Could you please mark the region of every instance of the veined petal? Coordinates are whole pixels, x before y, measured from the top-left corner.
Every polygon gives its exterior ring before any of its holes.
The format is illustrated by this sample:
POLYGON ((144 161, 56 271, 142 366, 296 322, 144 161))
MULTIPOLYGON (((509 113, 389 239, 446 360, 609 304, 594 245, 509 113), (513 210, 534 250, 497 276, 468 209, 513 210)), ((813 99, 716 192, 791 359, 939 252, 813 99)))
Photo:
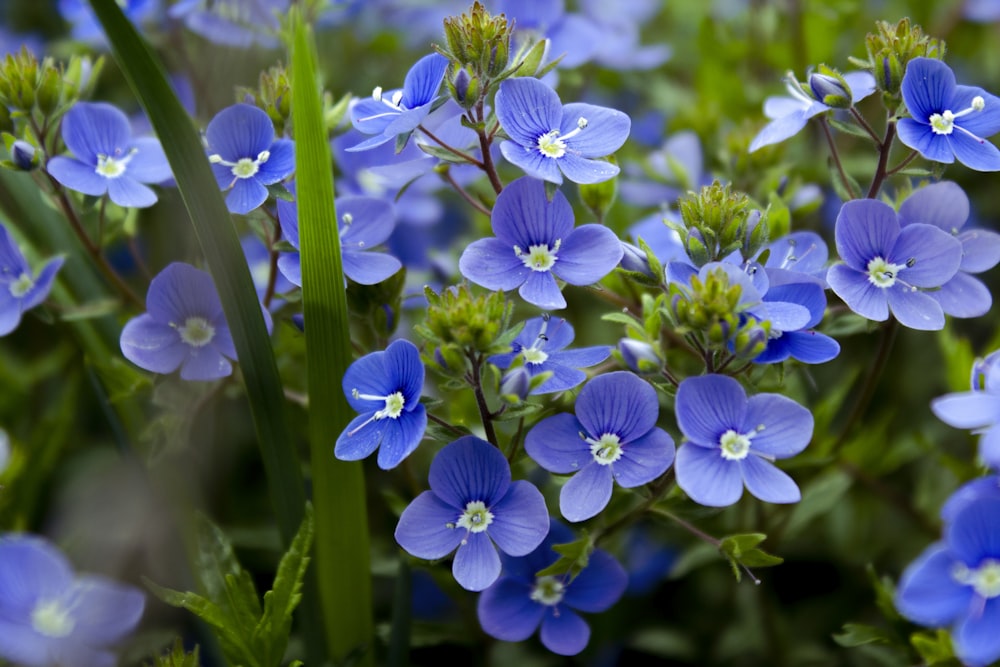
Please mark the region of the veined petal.
POLYGON ((898 218, 902 227, 915 223, 931 224, 952 235, 964 226, 969 218, 970 206, 968 197, 958 184, 950 181, 942 181, 918 189, 908 196, 899 207, 898 218))
POLYGON ((997 559, 1000 555, 1000 533, 997 529, 997 518, 1000 514, 1000 497, 985 496, 962 507, 956 514, 952 522, 944 526, 945 541, 956 558, 970 567, 976 567, 986 558, 997 559))
POLYGON ((344 461, 354 461, 366 458, 376 450, 386 436, 387 431, 392 427, 394 431, 399 430, 391 425, 394 420, 388 419, 374 420, 374 410, 360 414, 351 420, 336 440, 334 454, 337 459, 344 461))
POLYGON ((649 383, 628 371, 616 371, 595 377, 581 390, 576 402, 576 413, 578 419, 590 437, 597 439, 606 434, 616 434, 626 444, 647 434, 655 426, 659 411, 659 404, 656 392, 649 383))
POLYGON ((127 175, 142 183, 159 183, 172 177, 172 172, 161 145, 158 139, 150 137, 134 139, 129 146, 136 150, 127 165, 126 170, 127 175))
POLYGON ((709 448, 686 442, 679 447, 675 462, 675 472, 678 484, 692 500, 702 505, 714 507, 722 507, 734 504, 742 495, 744 486, 738 462, 722 459, 720 447, 709 448))
POLYGON ((547 362, 538 366, 529 366, 529 372, 533 375, 548 371, 552 375, 540 385, 531 391, 532 395, 558 392, 576 387, 587 379, 587 374, 576 368, 547 362))
MULTIPOLYGON (((380 139, 379 143, 383 143, 393 137, 383 135, 386 127, 400 114, 399 110, 391 108, 383 102, 369 97, 357 101, 350 107, 350 118, 355 129, 365 134, 376 135, 380 139)), ((349 151, 355 151, 360 149, 361 144, 345 149, 349 151)), ((391 97, 396 91, 383 92, 383 97, 391 97)))
POLYGON ((567 481, 561 489, 559 503, 562 516, 572 522, 579 522, 592 518, 605 508, 611 497, 613 486, 612 467, 599 464, 593 460, 567 481))
POLYGON ((259 165, 259 170, 255 176, 256 180, 265 185, 269 185, 280 182, 292 174, 295 169, 294 144, 290 139, 278 139, 270 145, 268 159, 259 165))
POLYGON ((186 358, 190 348, 183 342, 175 329, 167 325, 156 321, 148 314, 143 314, 129 321, 123 329, 120 338, 120 347, 125 358, 143 369, 160 374, 166 374, 177 370, 186 358))
POLYGON ((1000 599, 995 597, 984 601, 982 614, 969 614, 954 628, 953 633, 957 657, 966 665, 973 667, 985 667, 1000 659, 1000 633, 996 632, 1000 624, 1000 599))
POLYGON ((720 436, 730 429, 738 430, 744 425, 747 408, 746 393, 738 381, 727 376, 717 375, 706 375, 697 377, 690 377, 682 381, 678 389, 675 404, 676 419, 679 427, 686 439, 704 447, 718 448, 720 436))
POLYGON ((152 189, 127 175, 123 175, 117 178, 107 180, 107 193, 112 202, 126 208, 143 208, 151 206, 157 202, 157 196, 152 189))
POLYGON ((977 140, 960 131, 956 131, 947 137, 956 158, 966 166, 977 171, 987 172, 1000 171, 1000 150, 987 139, 977 140))
POLYGON ((5 564, 0 570, 0 599, 4 600, 5 608, 27 619, 39 599, 58 598, 72 586, 73 570, 65 556, 44 539, 26 534, 8 533, 0 539, 0 561, 5 564))
POLYGON ((489 508, 505 496, 511 483, 511 473, 506 460, 497 448, 474 436, 464 436, 441 449, 432 461, 429 472, 429 483, 431 488, 440 499, 463 512, 469 502, 477 501, 482 502, 489 508))
POLYGON ((269 194, 267 188, 262 184, 253 178, 243 179, 237 178, 233 184, 232 188, 226 198, 227 207, 230 212, 244 215, 256 209, 266 201, 269 194))
POLYGON ((971 113, 961 117, 955 123, 981 138, 987 138, 1000 131, 1000 99, 980 87, 957 85, 951 101, 950 111, 957 112, 972 107, 972 102, 975 97, 982 97, 985 105, 981 111, 971 113))
POLYGON ((89 163, 92 167, 97 165, 98 155, 117 157, 126 150, 130 139, 130 130, 127 116, 118 108, 106 103, 77 102, 65 115, 62 122, 62 137, 68 149, 82 162, 89 163))
POLYGON ((1000 234, 994 231, 979 229, 969 229, 961 232, 958 237, 963 247, 963 256, 960 270, 970 273, 979 273, 991 269, 1000 262, 1000 234))
POLYGON ((402 263, 394 256, 381 252, 363 252, 357 251, 349 252, 345 250, 342 255, 343 269, 344 274, 354 282, 364 285, 374 285, 380 283, 393 275, 402 268, 402 263))
POLYGON ((964 318, 979 317, 989 312, 992 304, 992 296, 985 284, 978 279, 960 270, 952 279, 947 282, 938 290, 927 293, 940 304, 944 313, 953 317, 964 318))
POLYGON ((856 313, 868 319, 876 321, 884 321, 888 319, 889 311, 888 300, 884 289, 876 286, 869 281, 866 274, 842 264, 836 264, 831 266, 827 274, 827 280, 832 290, 856 313))
POLYGON ((181 367, 180 375, 181 379, 196 381, 209 381, 229 376, 232 372, 232 363, 220 352, 210 345, 197 349, 190 349, 186 358, 181 367))
MULTIPOLYGON (((766 125, 754 138, 747 151, 751 153, 763 147, 781 142, 797 134, 806 124, 809 118, 816 114, 807 113, 812 107, 800 107, 787 114, 776 118, 766 125)), ((821 105, 820 111, 825 110, 825 106, 821 105)))
POLYGON ((872 74, 866 71, 854 71, 843 74, 844 79, 850 88, 852 95, 852 102, 856 103, 866 98, 876 91, 876 82, 872 74))
POLYGON ((425 375, 424 365, 420 358, 420 353, 416 346, 408 340, 398 339, 388 346, 382 359, 385 369, 385 373, 392 379, 393 391, 402 391, 405 401, 404 410, 414 410, 419 400, 423 387, 425 375))
POLYGON ((547 609, 541 624, 540 638, 544 646, 549 650, 559 655, 570 656, 580 653, 589 644, 590 630, 589 626, 578 614, 564 606, 560 606, 556 614, 553 608, 547 609))
POLYGON ((419 59, 410 69, 405 76, 401 104, 407 109, 413 109, 431 102, 436 96, 444 76, 448 61, 445 57, 437 53, 431 53, 419 59))
POLYGON ((158 322, 162 324, 173 323, 181 326, 187 318, 194 316, 201 317, 211 322, 223 312, 221 302, 210 274, 185 263, 173 262, 166 267, 151 281, 147 296, 147 312, 158 322))
POLYGON ((899 235, 891 251, 885 259, 898 264, 905 264, 906 268, 900 270, 899 277, 907 283, 924 288, 937 287, 948 281, 958 271, 962 255, 962 246, 955 237, 935 226, 921 223, 914 223, 906 226, 899 235))
POLYGON ((628 574, 618 561, 606 551, 597 548, 591 555, 587 565, 572 581, 565 591, 564 602, 569 606, 577 610, 594 613, 604 611, 616 603, 621 597, 628 583, 628 574))
POLYGON ((562 136, 579 129, 578 133, 566 140, 567 152, 574 152, 585 158, 595 158, 607 156, 621 148, 627 139, 630 131, 631 121, 628 115, 615 109, 583 103, 571 103, 564 106, 562 112, 562 119, 559 129, 562 136), (579 130, 581 119, 585 127, 579 130))
POLYGON ((537 149, 524 146, 512 141, 503 141, 500 145, 501 154, 512 164, 522 169, 528 176, 554 183, 558 185, 563 182, 563 176, 556 159, 541 154, 537 149))
POLYGON ((46 299, 52 288, 57 273, 65 261, 65 257, 61 256, 49 259, 46 263, 39 271, 34 280, 34 285, 22 298, 21 309, 26 311, 39 305, 46 299))
POLYGON ((938 302, 926 293, 914 291, 898 284, 885 290, 889 308, 896 319, 906 327, 919 330, 939 330, 943 328, 945 321, 943 312, 938 302))
POLYGON ((840 257, 848 266, 859 271, 867 271, 868 262, 877 257, 887 258, 900 233, 900 227, 895 211, 885 203, 874 199, 847 201, 841 208, 837 218, 835 231, 836 245, 840 257))
POLYGON ((558 129, 562 115, 562 104, 556 92, 546 84, 537 79, 529 77, 517 77, 504 80, 500 85, 496 95, 494 106, 496 115, 503 129, 516 143, 529 148, 536 148, 539 137, 553 130, 558 129))
POLYGON ((371 248, 385 242, 391 236, 396 220, 395 209, 389 201, 372 197, 354 196, 337 197, 335 206, 339 219, 338 224, 342 230, 341 241, 343 247, 352 246, 359 250, 371 248), (351 219, 350 225, 344 218, 351 219))
POLYGON ((750 455, 738 462, 746 488, 754 496, 763 501, 773 503, 795 503, 801 499, 801 494, 793 479, 771 463, 755 455, 751 451, 750 455))
POLYGON ((489 509, 494 515, 493 522, 488 529, 489 535, 502 552, 515 557, 527 555, 533 551, 542 543, 549 531, 550 521, 544 498, 538 489, 527 481, 519 480, 512 482, 505 496, 489 509))
POLYGON ((511 291, 521 285, 533 271, 527 267, 521 259, 515 255, 514 248, 498 238, 487 238, 475 241, 464 250, 459 260, 459 269, 462 275, 474 283, 491 290, 511 291))
POLYGON ((406 551, 416 557, 432 560, 442 558, 455 550, 466 536, 467 531, 455 527, 455 523, 461 514, 459 510, 443 502, 431 491, 424 491, 405 508, 401 515, 394 534, 397 543, 406 551))
POLYGON ((942 112, 947 109, 947 105, 952 99, 956 85, 955 77, 951 69, 941 60, 920 57, 909 60, 901 85, 902 96, 911 115, 926 124, 931 115, 942 112))
POLYGON ((76 159, 60 156, 55 156, 48 162, 47 170, 52 177, 61 184, 72 190, 93 196, 102 196, 107 190, 110 180, 96 172, 93 165, 86 164, 76 159))
POLYGON ((529 271, 524 281, 520 286, 518 292, 524 300, 544 310, 558 310, 566 307, 566 302, 557 283, 551 272, 529 271))
POLYGON ((492 227, 496 237, 512 248, 515 244, 527 253, 529 246, 544 244, 551 248, 557 240, 566 240, 573 231, 574 219, 572 208, 562 192, 557 191, 550 202, 547 196, 544 183, 540 180, 529 178, 520 178, 509 184, 498 197, 492 213, 492 227))
POLYGON ((225 108, 215 115, 206 128, 206 137, 209 152, 217 154, 228 162, 236 162, 243 158, 255 159, 261 152, 269 149, 274 139, 274 127, 266 112, 253 105, 240 103, 225 108))
POLYGON ((504 576, 482 592, 477 603, 477 613, 481 628, 492 637, 506 641, 522 641, 530 637, 541 623, 546 607, 530 599, 532 585, 522 580, 504 576))
POLYGON ((815 331, 800 331, 783 333, 783 338, 787 338, 784 345, 791 356, 802 363, 815 364, 827 362, 839 355, 840 345, 834 338, 815 331))
POLYGON ((560 158, 546 158, 554 162, 568 179, 578 184, 590 184, 604 182, 615 176, 620 172, 620 168, 616 165, 604 160, 586 158, 568 152, 560 158))
POLYGON ((459 546, 454 558, 452 571, 456 581, 464 588, 471 591, 482 591, 495 582, 499 576, 501 569, 501 562, 495 546, 485 532, 478 533, 468 533, 466 538, 459 546))
POLYGON ((588 445, 581 436, 582 426, 573 414, 561 413, 544 419, 533 427, 526 435, 524 445, 529 456, 544 469, 555 473, 566 474, 575 472, 594 460, 588 445))
MULTIPOLYGON (((363 356, 352 363, 348 368, 342 380, 342 388, 351 407, 358 412, 372 412, 384 408, 384 397, 399 390, 398 379, 388 369, 397 365, 387 367, 385 361, 386 351, 376 351, 363 356), (378 398, 361 398, 364 394, 378 398)), ((404 395, 404 409, 406 400, 404 395)))
POLYGON ((926 159, 945 164, 952 164, 955 158, 952 147, 945 136, 934 133, 929 124, 919 122, 911 118, 904 118, 897 121, 897 134, 901 142, 908 147, 918 151, 926 159))
POLYGON ((951 624, 969 610, 972 597, 972 589, 955 581, 952 574, 956 561, 942 542, 930 546, 904 570, 899 582, 894 602, 900 613, 912 621, 933 627, 941 627, 951 624))
POLYGON ((577 285, 589 285, 598 282, 614 269, 621 260, 624 252, 622 245, 617 236, 608 228, 598 224, 585 224, 575 229, 566 236, 558 252, 558 260, 551 269, 558 277, 570 284, 577 285))
POLYGON ((673 440, 667 432, 659 428, 654 428, 645 435, 627 443, 622 447, 622 457, 612 464, 614 479, 622 488, 634 488, 653 481, 665 472, 673 462, 675 454, 675 448, 673 440))
POLYGON ((380 443, 377 464, 384 470, 389 470, 394 468, 414 451, 420 443, 426 430, 427 422, 427 416, 425 406, 419 403, 413 411, 405 411, 396 419, 384 419, 385 435, 380 443))
POLYGON ((799 453, 807 446, 812 437, 814 422, 812 414, 809 410, 788 397, 778 394, 765 393, 752 396, 747 400, 747 411, 739 432, 744 433, 753 433, 751 451, 759 452, 778 458, 786 458, 799 453))
POLYGON ((1000 423, 1000 396, 982 391, 972 391, 968 392, 952 393, 934 399, 931 403, 931 408, 936 417, 954 428, 965 429, 981 429, 1000 423))

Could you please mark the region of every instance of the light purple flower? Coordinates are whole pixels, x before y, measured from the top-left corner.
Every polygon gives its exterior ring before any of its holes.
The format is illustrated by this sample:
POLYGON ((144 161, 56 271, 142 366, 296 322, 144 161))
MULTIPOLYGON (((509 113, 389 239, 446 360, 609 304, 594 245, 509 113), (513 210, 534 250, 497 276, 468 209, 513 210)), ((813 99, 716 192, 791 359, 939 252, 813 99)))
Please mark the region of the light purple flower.
POLYGON ((993 364, 984 367, 983 388, 973 387, 973 391, 952 393, 934 399, 930 406, 936 416, 950 426, 961 429, 968 429, 981 436, 979 443, 979 456, 985 463, 996 471, 1000 471, 1000 366, 993 364))
POLYGON ((288 11, 290 0, 181 0, 169 7, 168 14, 173 19, 182 20, 188 29, 214 43, 243 48, 258 45, 265 48, 273 48, 279 45, 278 34, 280 30, 279 15, 288 11))
POLYGON ((37 274, 33 272, 5 225, 0 224, 0 336, 4 336, 15 330, 20 323, 23 313, 41 304, 47 297, 52 288, 57 273, 64 261, 64 257, 56 257, 47 261, 37 274))

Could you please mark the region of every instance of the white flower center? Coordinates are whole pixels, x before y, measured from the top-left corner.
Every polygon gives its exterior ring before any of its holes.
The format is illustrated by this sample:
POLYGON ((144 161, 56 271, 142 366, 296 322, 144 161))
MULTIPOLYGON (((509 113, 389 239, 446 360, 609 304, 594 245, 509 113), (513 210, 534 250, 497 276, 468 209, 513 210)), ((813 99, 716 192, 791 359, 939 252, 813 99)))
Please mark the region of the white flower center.
POLYGON ((562 136, 557 128, 538 137, 537 142, 537 148, 543 156, 556 159, 563 157, 566 153, 567 147, 565 140, 569 139, 575 136, 588 126, 587 118, 581 117, 577 119, 577 128, 562 136))
MULTIPOLYGON (((985 107, 985 99, 981 96, 977 96, 973 98, 969 107, 957 113, 947 109, 940 113, 933 113, 928 120, 933 133, 940 135, 951 135, 955 127, 954 120, 973 112, 982 111, 985 107)), ((967 130, 958 127, 959 130, 980 141, 982 140, 967 130)))
POLYGON ((548 272, 556 262, 558 258, 557 253, 561 243, 561 239, 557 239, 551 248, 546 244, 540 244, 529 246, 527 254, 518 246, 514 246, 514 252, 516 256, 520 258, 526 267, 534 271, 541 272, 548 272))
POLYGON ((10 283, 8 288, 11 295, 15 298, 22 298, 33 288, 35 284, 31 276, 26 273, 22 273, 17 279, 10 283))
POLYGON ((891 287, 896 283, 900 271, 907 268, 908 264, 898 264, 890 263, 881 257, 877 257, 869 261, 867 268, 869 281, 874 285, 881 288, 887 288, 891 287))
POLYGON ((549 355, 542 350, 534 347, 527 348, 522 351, 525 363, 534 365, 538 365, 543 363, 547 360, 549 355))
POLYGON ((40 601, 31 612, 31 623, 34 630, 47 637, 54 638, 60 638, 68 636, 73 630, 75 625, 74 619, 70 617, 70 610, 57 600, 40 601))
POLYGON ((724 459, 731 460, 741 460, 747 457, 749 453, 751 444, 751 437, 746 434, 742 434, 730 429, 725 432, 720 438, 721 455, 724 459))
POLYGON ((187 318, 182 326, 177 329, 183 342, 193 347, 198 348, 205 346, 215 337, 215 328, 205 318, 198 316, 193 316, 187 318))
POLYGON ((95 169, 96 173, 106 178, 113 179, 117 178, 124 174, 128 163, 137 150, 133 148, 125 155, 121 157, 114 157, 103 154, 98 154, 98 163, 95 169))
POLYGON ((595 461, 600 465, 609 465, 619 460, 622 456, 622 444, 618 435, 611 433, 605 433, 597 440, 586 437, 581 432, 581 436, 590 446, 590 451, 595 461))
POLYGON ((219 164, 230 167, 231 172, 236 178, 243 179, 247 179, 256 175, 259 171, 261 165, 268 161, 270 153, 267 149, 259 153, 254 160, 248 157, 239 159, 235 162, 226 161, 218 154, 213 154, 208 157, 211 164, 219 164))
POLYGON ((971 586, 978 595, 985 599, 1000 597, 1000 560, 994 559, 984 559, 977 568, 971 569, 961 563, 957 563, 952 572, 953 578, 960 584, 971 586))
POLYGON ((467 530, 473 533, 477 533, 485 531, 489 525, 493 522, 494 516, 486 507, 485 503, 481 501, 470 501, 466 506, 465 510, 458 520, 456 526, 467 530))
POLYGON ((561 602, 564 596, 565 590, 565 586, 562 581, 554 576, 546 575, 547 576, 538 577, 530 594, 531 600, 543 605, 550 606, 554 606, 561 602))

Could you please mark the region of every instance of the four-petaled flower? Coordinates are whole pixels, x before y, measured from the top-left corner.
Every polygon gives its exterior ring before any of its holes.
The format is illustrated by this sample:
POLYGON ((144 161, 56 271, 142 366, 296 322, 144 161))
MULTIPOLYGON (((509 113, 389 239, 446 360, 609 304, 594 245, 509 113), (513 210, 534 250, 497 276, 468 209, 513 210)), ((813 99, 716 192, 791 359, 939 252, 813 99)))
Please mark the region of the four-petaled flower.
POLYGON ((157 201, 157 196, 146 184, 163 182, 171 177, 171 172, 159 141, 154 138, 132 138, 128 119, 122 111, 109 104, 79 102, 65 114, 62 123, 62 139, 74 157, 58 156, 51 158, 46 168, 53 178, 66 187, 87 195, 101 196, 107 193, 112 202, 124 207, 150 207, 157 201))
POLYGON ((797 454, 806 447, 812 437, 813 417, 808 410, 783 395, 766 393, 748 397, 739 382, 731 377, 714 374, 684 379, 678 388, 675 409, 678 426, 686 438, 677 452, 675 468, 678 485, 698 504, 719 507, 732 505, 742 496, 744 485, 752 495, 768 503, 793 503, 800 499, 800 492, 794 481, 770 462, 797 454))
POLYGON ((111 647, 133 631, 141 618, 145 603, 144 594, 136 588, 96 575, 76 575, 67 559, 48 541, 32 535, 9 533, 0 538, 0 658, 25 667, 54 667, 58 665, 72 665, 76 667, 108 667, 116 663, 111 647))
POLYGON ((15 330, 19 324, 23 313, 41 304, 48 295, 53 285, 56 274, 64 262, 64 257, 56 257, 49 260, 35 276, 10 233, 4 225, 0 223, 0 336, 4 336, 15 330))
POLYGON ((897 121, 897 132, 902 143, 918 152, 928 160, 949 164, 956 159, 972 169, 980 171, 1000 171, 1000 149, 985 139, 1000 131, 1000 99, 981 88, 956 84, 954 73, 945 63, 935 59, 919 57, 908 62, 901 86, 901 93, 911 116, 897 121))
POLYGON ((619 168, 609 162, 597 159, 613 153, 623 145, 629 134, 631 122, 629 116, 614 109, 582 103, 563 104, 554 90, 537 78, 509 78, 500 84, 495 100, 496 116, 511 141, 504 141, 500 147, 505 158, 531 176, 558 184, 562 184, 563 174, 573 182, 587 184, 605 181, 618 174, 619 168))
POLYGON ((938 330, 944 327, 944 314, 938 302, 921 288, 937 288, 949 281, 960 268, 963 247, 953 236, 932 225, 919 223, 901 226, 896 213, 887 203, 871 199, 845 202, 838 214, 835 231, 836 246, 843 263, 830 266, 826 279, 834 292, 856 313, 870 320, 885 321, 891 312, 901 324, 910 328, 924 330, 938 330))
POLYGON ((481 239, 468 246, 459 260, 459 270, 467 279, 488 289, 509 291, 515 288, 526 301, 544 309, 561 309, 567 305, 556 281, 557 277, 572 285, 589 285, 597 282, 615 268, 623 254, 621 243, 610 229, 598 224, 586 224, 574 229, 573 211, 565 196, 557 190, 551 202, 547 199, 544 182, 526 176, 511 183, 498 195, 491 217, 495 238, 481 239))
POLYGON ((497 548, 510 556, 525 556, 539 546, 548 532, 550 521, 543 497, 536 487, 526 481, 511 481, 510 468, 503 454, 489 443, 473 436, 465 436, 442 448, 431 463, 429 474, 430 490, 422 493, 402 512, 395 533, 395 538, 401 547, 416 558, 441 559, 457 549, 452 568, 456 581, 467 590, 482 591, 496 581, 502 570, 497 548))
POLYGON ((503 575, 479 596, 477 612, 480 624, 486 633, 498 639, 515 642, 527 639, 540 627, 540 639, 546 648, 559 655, 577 655, 587 646, 590 636, 590 626, 576 611, 600 612, 609 608, 620 599, 628 583, 628 577, 622 566, 607 552, 597 549, 590 554, 586 567, 571 579, 570 574, 537 576, 536 573, 554 564, 560 556, 552 546, 574 541, 572 530, 553 520, 548 536, 533 552, 521 558, 502 557, 503 575))
POLYGON ((595 377, 582 388, 576 402, 576 415, 564 413, 548 417, 536 425, 525 438, 525 450, 542 468, 558 474, 576 473, 560 491, 560 511, 568 521, 579 522, 595 516, 609 503, 615 481, 624 488, 633 488, 652 481, 664 473, 673 462, 675 451, 673 439, 662 429, 657 427, 659 404, 656 392, 650 384, 630 372, 618 371, 595 377))
POLYGON ((263 204, 267 199, 269 192, 266 186, 276 184, 291 175, 295 169, 293 141, 286 139, 274 139, 274 125, 265 111, 254 106, 240 103, 223 109, 208 124, 205 134, 210 163, 220 189, 229 191, 226 200, 227 207, 232 213, 246 214, 263 204))
POLYGON ((334 452, 336 457, 343 460, 357 460, 367 457, 378 448, 378 465, 383 469, 393 469, 416 448, 422 439, 427 423, 426 408, 419 402, 424 380, 424 367, 418 350, 412 342, 401 339, 393 342, 385 350, 368 354, 355 361, 347 370, 342 381, 343 390, 351 407, 360 413, 347 426, 337 439, 334 452))

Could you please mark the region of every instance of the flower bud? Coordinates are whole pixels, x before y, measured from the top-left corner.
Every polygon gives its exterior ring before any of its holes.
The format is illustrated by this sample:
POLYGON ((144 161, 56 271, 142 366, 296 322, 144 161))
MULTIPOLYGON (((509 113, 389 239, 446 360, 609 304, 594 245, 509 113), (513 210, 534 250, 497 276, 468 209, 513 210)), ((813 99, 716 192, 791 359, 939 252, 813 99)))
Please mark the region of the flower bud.
POLYGON ((40 79, 40 83, 37 90, 37 98, 36 100, 38 108, 43 114, 48 115, 52 113, 58 108, 62 94, 62 75, 55 65, 46 60, 44 64, 40 79))
POLYGON ((11 160, 18 169, 25 171, 30 171, 34 169, 38 166, 37 152, 34 146, 23 140, 15 140, 10 149, 11 160))
POLYGON ((622 246, 624 251, 620 265, 624 270, 640 273, 649 277, 655 278, 651 269, 645 252, 631 243, 622 242, 622 246))
POLYGON ((500 394, 503 399, 509 403, 516 404, 524 400, 527 396, 529 392, 531 383, 531 376, 529 371, 523 366, 517 366, 506 373, 501 380, 500 390, 500 394))
POLYGON ((633 371, 639 373, 647 373, 654 372, 660 368, 661 363, 653 346, 645 342, 629 338, 623 338, 619 341, 618 349, 626 365, 633 371))
POLYGON ((733 346, 733 352, 738 358, 750 360, 756 358, 766 349, 769 336, 769 323, 747 322, 734 337, 733 346))
POLYGON ((844 79, 837 74, 817 73, 811 73, 808 79, 809 86, 816 99, 829 107, 845 109, 852 107, 852 94, 850 88, 844 79))

